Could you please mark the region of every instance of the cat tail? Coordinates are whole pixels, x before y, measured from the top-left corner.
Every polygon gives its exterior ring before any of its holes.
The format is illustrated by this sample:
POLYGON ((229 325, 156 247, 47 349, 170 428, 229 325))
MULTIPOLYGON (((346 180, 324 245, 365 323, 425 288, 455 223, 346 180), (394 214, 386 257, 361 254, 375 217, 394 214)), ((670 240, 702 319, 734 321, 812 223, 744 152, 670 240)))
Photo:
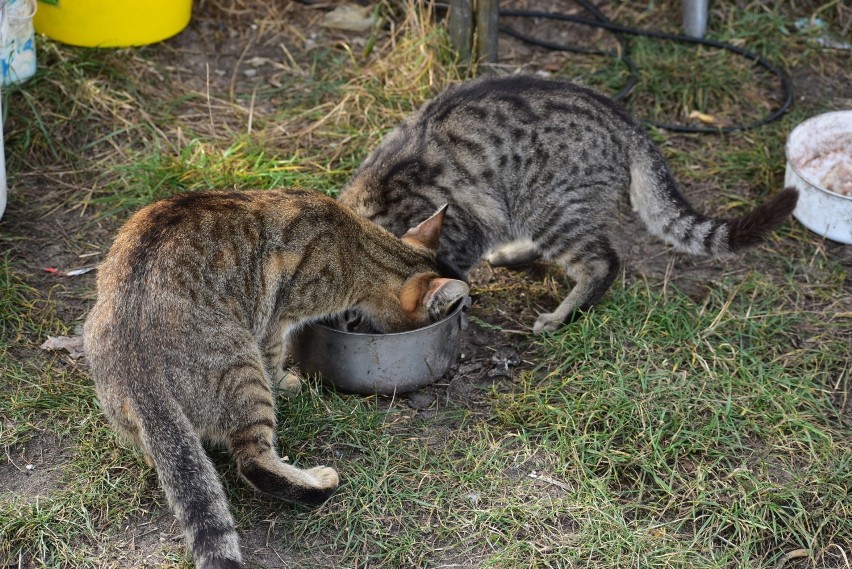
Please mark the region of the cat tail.
POLYGON ((148 458, 153 461, 161 486, 164 490, 169 504, 182 526, 193 556, 196 569, 239 569, 243 567, 238 538, 222 485, 217 473, 192 425, 177 403, 168 398, 158 397, 156 401, 138 402, 144 407, 138 414, 141 441, 148 458))
POLYGON ((649 140, 644 151, 632 159, 630 197, 633 208, 639 215, 650 232, 681 251, 693 255, 724 257, 760 243, 768 233, 780 226, 793 210, 798 198, 798 191, 787 187, 770 200, 758 206, 750 212, 736 219, 718 219, 710 218, 694 210, 679 191, 667 165, 659 151, 649 140))

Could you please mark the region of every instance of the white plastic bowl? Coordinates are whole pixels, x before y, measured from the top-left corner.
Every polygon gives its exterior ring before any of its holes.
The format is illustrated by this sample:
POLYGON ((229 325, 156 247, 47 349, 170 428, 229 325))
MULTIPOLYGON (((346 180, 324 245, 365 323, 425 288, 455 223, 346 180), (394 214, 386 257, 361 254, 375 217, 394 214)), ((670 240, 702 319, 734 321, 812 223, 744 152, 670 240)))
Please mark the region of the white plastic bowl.
POLYGON ((835 178, 830 172, 840 172, 839 164, 846 160, 852 169, 852 109, 822 114, 802 122, 790 133, 786 146, 786 162, 785 187, 795 187, 800 194, 793 216, 807 228, 820 235, 837 242, 852 244, 852 197, 831 191, 826 182, 828 176, 835 178))

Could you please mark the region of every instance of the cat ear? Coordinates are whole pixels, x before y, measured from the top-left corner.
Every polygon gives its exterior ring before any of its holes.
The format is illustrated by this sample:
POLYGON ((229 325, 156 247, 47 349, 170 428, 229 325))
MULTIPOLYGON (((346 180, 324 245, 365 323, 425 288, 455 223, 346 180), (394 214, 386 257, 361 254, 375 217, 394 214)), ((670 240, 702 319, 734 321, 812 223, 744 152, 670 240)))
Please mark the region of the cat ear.
POLYGON ((469 288, 467 284, 459 280, 444 278, 432 278, 422 298, 421 302, 426 309, 432 320, 437 320, 446 316, 456 308, 459 302, 463 301, 469 295, 469 288))
POLYGON ((408 230, 401 238, 402 241, 414 245, 424 246, 434 251, 437 251, 442 226, 448 205, 446 204, 430 217, 415 227, 408 230))

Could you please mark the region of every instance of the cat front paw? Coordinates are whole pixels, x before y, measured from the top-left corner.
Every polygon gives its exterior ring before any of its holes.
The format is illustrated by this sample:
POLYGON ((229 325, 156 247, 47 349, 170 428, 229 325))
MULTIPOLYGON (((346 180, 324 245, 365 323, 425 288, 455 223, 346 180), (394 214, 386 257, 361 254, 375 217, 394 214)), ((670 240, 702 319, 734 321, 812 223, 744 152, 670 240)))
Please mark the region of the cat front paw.
POLYGON ((541 313, 533 327, 533 332, 536 334, 540 334, 548 332, 554 332, 563 326, 563 320, 553 313, 541 313))
POLYGON ((319 466, 307 470, 314 480, 317 488, 331 490, 336 489, 339 484, 339 478, 338 474, 334 468, 323 466, 319 466))
POLYGON ((291 371, 282 371, 278 375, 275 380, 277 388, 286 396, 293 396, 300 393, 302 383, 299 375, 291 371))

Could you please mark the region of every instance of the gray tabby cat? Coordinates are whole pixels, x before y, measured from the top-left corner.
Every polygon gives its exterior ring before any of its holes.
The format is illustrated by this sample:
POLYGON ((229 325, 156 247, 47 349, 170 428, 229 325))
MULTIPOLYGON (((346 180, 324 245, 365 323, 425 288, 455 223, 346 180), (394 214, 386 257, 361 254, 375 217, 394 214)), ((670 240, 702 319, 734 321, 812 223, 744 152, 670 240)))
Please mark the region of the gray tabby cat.
POLYGON ((626 195, 650 232, 681 251, 695 255, 726 256, 756 244, 791 213, 799 196, 794 189, 785 189, 767 203, 735 220, 713 220, 695 211, 678 190, 664 158, 640 124, 616 102, 592 90, 563 81, 520 75, 484 78, 451 87, 425 104, 386 137, 353 175, 338 200, 399 236, 410 222, 442 203, 450 203, 438 255, 443 272, 464 279, 472 266, 483 256, 495 265, 521 264, 540 257, 560 264, 576 284, 554 312, 539 315, 533 332, 556 331, 576 309, 587 309, 602 297, 620 271, 620 260, 610 241, 610 231, 617 222, 617 205, 626 195))
POLYGON ((402 331, 422 326, 448 313, 469 292, 466 283, 439 277, 435 271, 435 253, 445 210, 441 210, 399 239, 324 195, 304 190, 193 193, 174 197, 145 207, 126 221, 98 272, 98 299, 84 325, 84 345, 103 411, 116 430, 136 444, 156 471, 169 501, 186 534, 198 569, 242 567, 237 535, 218 476, 201 442, 221 443, 233 453, 241 476, 255 488, 278 498, 317 505, 327 499, 339 485, 336 470, 323 466, 303 470, 283 462, 276 451, 276 411, 273 384, 284 379, 282 337, 302 324, 355 307, 382 331, 402 331))

